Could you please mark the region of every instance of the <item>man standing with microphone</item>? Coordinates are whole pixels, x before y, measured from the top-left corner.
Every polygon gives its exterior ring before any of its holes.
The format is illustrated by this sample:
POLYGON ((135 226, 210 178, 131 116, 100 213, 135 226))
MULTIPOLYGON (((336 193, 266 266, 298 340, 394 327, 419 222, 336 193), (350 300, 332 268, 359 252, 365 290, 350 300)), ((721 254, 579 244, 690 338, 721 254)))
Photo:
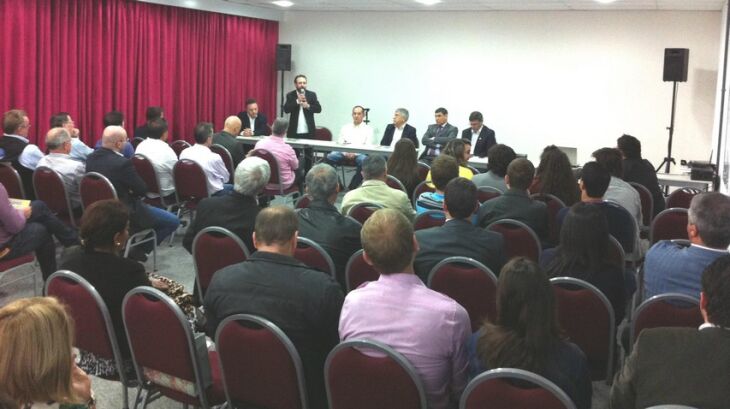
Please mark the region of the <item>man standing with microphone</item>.
MULTIPOLYGON (((287 134, 287 138, 293 138, 314 139, 316 127, 314 117, 314 113, 320 113, 322 109, 317 98, 316 93, 306 90, 307 83, 307 79, 305 75, 299 74, 294 79, 296 89, 287 94, 284 109, 284 113, 290 113, 289 128, 287 134)), ((304 166, 306 173, 312 165, 312 155, 313 153, 311 149, 305 149, 304 156, 305 161, 304 166)))

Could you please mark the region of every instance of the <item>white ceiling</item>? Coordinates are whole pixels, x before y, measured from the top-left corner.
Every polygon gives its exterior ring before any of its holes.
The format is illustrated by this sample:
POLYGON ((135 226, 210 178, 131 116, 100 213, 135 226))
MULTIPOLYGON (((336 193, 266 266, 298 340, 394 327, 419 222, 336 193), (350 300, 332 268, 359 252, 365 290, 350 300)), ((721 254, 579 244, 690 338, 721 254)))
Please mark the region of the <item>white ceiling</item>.
POLYGON ((232 3, 278 10, 305 11, 450 11, 520 11, 529 10, 546 11, 551 10, 559 11, 582 10, 592 11, 611 10, 699 10, 718 11, 722 9, 727 0, 617 0, 610 4, 601 4, 594 0, 443 0, 434 6, 426 6, 413 0, 290 0, 295 4, 291 7, 283 8, 272 4, 270 0, 223 0, 232 3))

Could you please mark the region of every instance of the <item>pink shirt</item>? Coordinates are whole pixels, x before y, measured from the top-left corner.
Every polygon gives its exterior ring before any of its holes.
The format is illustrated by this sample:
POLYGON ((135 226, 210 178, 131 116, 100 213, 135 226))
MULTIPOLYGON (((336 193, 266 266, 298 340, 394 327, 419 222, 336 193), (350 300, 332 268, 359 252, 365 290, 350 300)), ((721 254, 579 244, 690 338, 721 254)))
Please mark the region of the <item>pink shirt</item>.
POLYGON ((26 220, 21 210, 16 210, 10 203, 7 192, 4 185, 0 184, 0 245, 3 245, 12 239, 14 235, 21 231, 25 226, 26 220))
MULTIPOLYGON (((285 141, 282 136, 271 135, 257 142, 254 149, 263 149, 268 151, 274 155, 278 161, 280 169, 280 182, 283 187, 287 188, 293 184, 295 179, 295 175, 294 171, 299 168, 299 162, 295 152, 285 141)), ((278 185, 269 184, 266 189, 278 189, 278 185)))
POLYGON ((405 356, 415 368, 423 383, 428 401, 428 407, 432 409, 457 408, 459 398, 467 383, 467 359, 466 344, 471 333, 470 320, 467 311, 451 298, 427 288, 415 274, 401 274, 381 275, 378 281, 367 283, 346 295, 340 318, 339 331, 341 340, 354 339, 369 339, 386 344, 405 356))

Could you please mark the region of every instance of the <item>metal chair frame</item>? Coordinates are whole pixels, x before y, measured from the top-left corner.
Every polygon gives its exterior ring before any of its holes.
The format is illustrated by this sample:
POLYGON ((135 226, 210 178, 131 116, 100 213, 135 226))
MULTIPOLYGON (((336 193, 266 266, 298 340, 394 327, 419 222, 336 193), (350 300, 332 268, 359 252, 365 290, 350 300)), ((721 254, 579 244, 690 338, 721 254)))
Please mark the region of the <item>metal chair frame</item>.
POLYGON ((460 399, 459 405, 459 409, 466 409, 467 401, 471 393, 483 383, 495 379, 514 379, 529 382, 549 392, 559 400, 564 405, 566 409, 576 409, 576 406, 567 394, 555 384, 549 380, 537 374, 524 370, 513 368, 498 368, 483 373, 474 378, 467 386, 460 399))

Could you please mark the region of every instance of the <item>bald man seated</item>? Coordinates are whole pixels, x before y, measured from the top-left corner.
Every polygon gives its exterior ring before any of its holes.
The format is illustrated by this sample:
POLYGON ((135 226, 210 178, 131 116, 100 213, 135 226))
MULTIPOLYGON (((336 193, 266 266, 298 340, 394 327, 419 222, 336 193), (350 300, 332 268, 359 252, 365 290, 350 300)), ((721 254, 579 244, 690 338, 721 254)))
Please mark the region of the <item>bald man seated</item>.
POLYGON ((245 158, 243 143, 237 141, 236 138, 240 131, 242 126, 241 120, 236 116, 228 116, 225 121, 223 130, 213 135, 213 144, 217 144, 221 145, 227 149, 232 156, 234 168, 245 158))

